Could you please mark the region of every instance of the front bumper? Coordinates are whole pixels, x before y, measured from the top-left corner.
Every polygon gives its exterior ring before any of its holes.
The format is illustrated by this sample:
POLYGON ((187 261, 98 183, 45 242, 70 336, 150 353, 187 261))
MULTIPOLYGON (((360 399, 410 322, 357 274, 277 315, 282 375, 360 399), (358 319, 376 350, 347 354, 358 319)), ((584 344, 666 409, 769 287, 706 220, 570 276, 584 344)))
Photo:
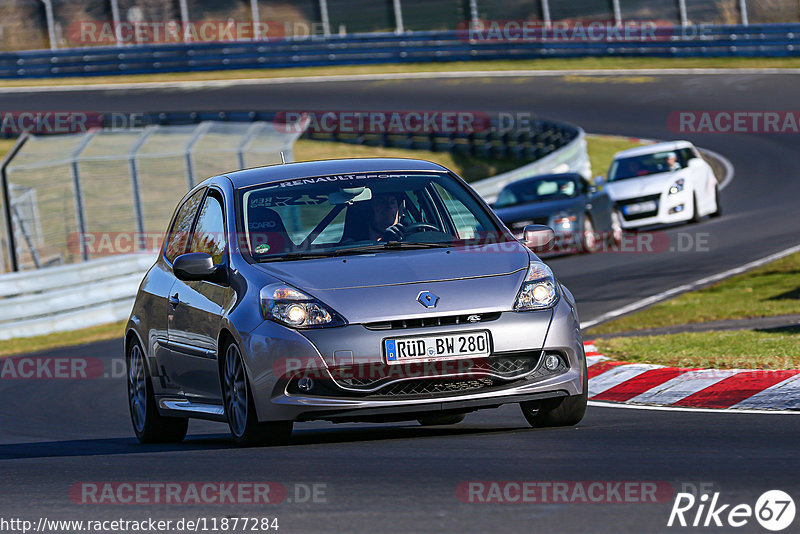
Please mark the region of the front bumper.
MULTIPOLYGON (((371 330, 362 325, 298 332, 267 321, 243 337, 243 352, 250 377, 258 416, 261 421, 288 420, 302 421, 315 419, 344 420, 372 418, 413 419, 416 413, 440 411, 469 411, 514 402, 582 393, 582 377, 586 365, 577 317, 567 300, 562 298, 552 310, 518 313, 505 311, 499 318, 483 323, 465 324, 396 330, 371 330), (359 394, 344 390, 331 394, 304 394, 288 386, 293 382, 286 376, 302 374, 307 367, 327 373, 345 360, 369 364, 383 364, 382 339, 393 337, 489 330, 493 341, 492 356, 511 353, 551 351, 560 353, 565 365, 555 373, 533 373, 470 391, 453 391, 395 396, 359 394)), ((336 390, 337 383, 331 378, 325 383, 336 390)), ((452 377, 439 375, 435 379, 446 379, 452 377)))
POLYGON ((685 188, 682 192, 670 195, 666 192, 659 195, 616 200, 617 207, 622 216, 621 221, 622 227, 628 229, 655 225, 679 223, 687 221, 693 217, 693 196, 691 191, 685 188), (645 199, 655 201, 657 205, 656 210, 633 214, 626 213, 626 206, 640 202, 645 199))

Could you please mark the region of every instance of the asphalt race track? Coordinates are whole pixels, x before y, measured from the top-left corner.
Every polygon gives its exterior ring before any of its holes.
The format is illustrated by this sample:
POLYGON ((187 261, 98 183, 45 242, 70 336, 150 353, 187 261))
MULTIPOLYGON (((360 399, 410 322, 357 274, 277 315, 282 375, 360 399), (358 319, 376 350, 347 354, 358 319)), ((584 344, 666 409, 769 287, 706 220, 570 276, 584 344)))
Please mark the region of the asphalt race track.
MULTIPOLYGON (((51 353, 56 356, 99 357, 110 376, 91 380, 0 380, 0 517, 92 519, 170 519, 240 515, 280 518, 281 532, 488 532, 645 532, 689 530, 666 526, 674 492, 689 484, 720 494, 721 503, 754 505, 759 494, 775 488, 800 498, 800 482, 795 459, 800 427, 797 415, 733 414, 639 410, 592 406, 577 429, 529 430, 516 405, 472 414, 455 427, 422 428, 414 423, 343 425, 299 423, 291 447, 236 449, 221 424, 192 422, 187 443, 175 446, 139 446, 132 435, 126 405, 124 374, 118 372, 122 342, 105 342, 51 353), (91 482, 279 482, 288 490, 287 501, 264 506, 204 504, 112 505, 78 504, 69 489, 78 483, 91 482), (654 482, 670 494, 656 503, 465 503, 458 485, 472 481, 599 482, 654 482), (302 498, 313 483, 325 494, 312 503, 302 498)), ((513 77, 425 80, 395 80, 227 86, 223 88, 0 93, 4 111, 45 110, 139 111, 244 109, 425 110, 528 112, 581 125, 587 132, 658 138, 686 138, 731 159, 737 174, 722 195, 724 214, 720 219, 663 230, 669 245, 651 253, 613 253, 555 258, 549 263, 577 297, 584 322, 644 297, 735 267, 796 244, 800 226, 797 210, 800 195, 798 134, 679 134, 669 130, 666 118, 674 111, 794 111, 800 74, 715 74, 513 77), (700 239, 709 246, 681 252, 679 245, 700 239)), ((763 531, 753 519, 739 531, 763 531)))

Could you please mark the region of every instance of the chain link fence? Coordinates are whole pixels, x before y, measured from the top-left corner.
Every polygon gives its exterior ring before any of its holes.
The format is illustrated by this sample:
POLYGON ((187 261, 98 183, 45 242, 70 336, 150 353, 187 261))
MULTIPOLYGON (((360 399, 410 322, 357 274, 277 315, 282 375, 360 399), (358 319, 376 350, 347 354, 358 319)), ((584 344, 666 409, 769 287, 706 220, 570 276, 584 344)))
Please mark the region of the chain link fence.
POLYGON ((55 49, 106 45, 129 45, 194 41, 233 41, 267 39, 300 39, 321 36, 376 32, 394 32, 454 30, 475 22, 505 20, 552 22, 598 20, 613 21, 646 20, 668 25, 787 23, 800 22, 800 0, 418 0, 241 0, 233 2, 220 2, 216 0, 4 0, 0 6, 0 51, 40 49, 49 47, 55 49))
POLYGON ((28 269, 79 262, 109 255, 154 250, 163 235, 177 200, 191 187, 207 177, 234 169, 280 163, 282 151, 287 161, 293 161, 292 144, 303 131, 302 127, 279 131, 270 122, 234 123, 208 121, 186 126, 150 126, 137 130, 115 131, 91 131, 87 133, 28 137, 3 171, 7 187, 8 209, 0 202, 4 214, 0 243, 3 271, 28 269))

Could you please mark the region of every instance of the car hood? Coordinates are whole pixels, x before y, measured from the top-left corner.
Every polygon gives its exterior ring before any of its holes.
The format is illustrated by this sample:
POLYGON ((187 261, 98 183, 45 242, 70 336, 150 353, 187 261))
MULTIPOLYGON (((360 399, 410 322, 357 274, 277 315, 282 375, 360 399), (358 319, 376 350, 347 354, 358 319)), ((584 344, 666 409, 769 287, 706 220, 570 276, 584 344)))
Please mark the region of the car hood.
POLYGON ((614 200, 633 198, 650 195, 659 194, 665 191, 677 180, 681 178, 686 178, 685 172, 668 172, 655 174, 637 178, 633 178, 607 183, 604 188, 614 200))
POLYGON ((521 205, 495 209, 496 215, 506 224, 526 219, 548 218, 558 212, 563 210, 574 209, 575 205, 579 203, 579 199, 574 198, 532 203, 521 205))
POLYGON ((526 249, 517 243, 502 244, 446 249, 405 250, 298 261, 258 264, 258 268, 281 280, 306 292, 330 306, 352 323, 358 323, 407 318, 429 315, 435 316, 510 310, 526 273, 531 258, 526 249), (439 298, 435 307, 427 308, 416 300, 422 291, 430 291, 439 298))

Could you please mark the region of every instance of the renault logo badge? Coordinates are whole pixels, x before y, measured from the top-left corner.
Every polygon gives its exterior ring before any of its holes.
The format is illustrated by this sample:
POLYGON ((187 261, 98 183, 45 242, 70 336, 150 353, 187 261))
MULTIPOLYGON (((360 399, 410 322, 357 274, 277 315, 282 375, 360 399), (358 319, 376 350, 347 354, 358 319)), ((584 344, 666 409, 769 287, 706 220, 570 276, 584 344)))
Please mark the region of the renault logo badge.
POLYGON ((427 308, 433 308, 438 304, 439 297, 432 293, 428 291, 421 291, 417 297, 417 301, 421 304, 427 308))

